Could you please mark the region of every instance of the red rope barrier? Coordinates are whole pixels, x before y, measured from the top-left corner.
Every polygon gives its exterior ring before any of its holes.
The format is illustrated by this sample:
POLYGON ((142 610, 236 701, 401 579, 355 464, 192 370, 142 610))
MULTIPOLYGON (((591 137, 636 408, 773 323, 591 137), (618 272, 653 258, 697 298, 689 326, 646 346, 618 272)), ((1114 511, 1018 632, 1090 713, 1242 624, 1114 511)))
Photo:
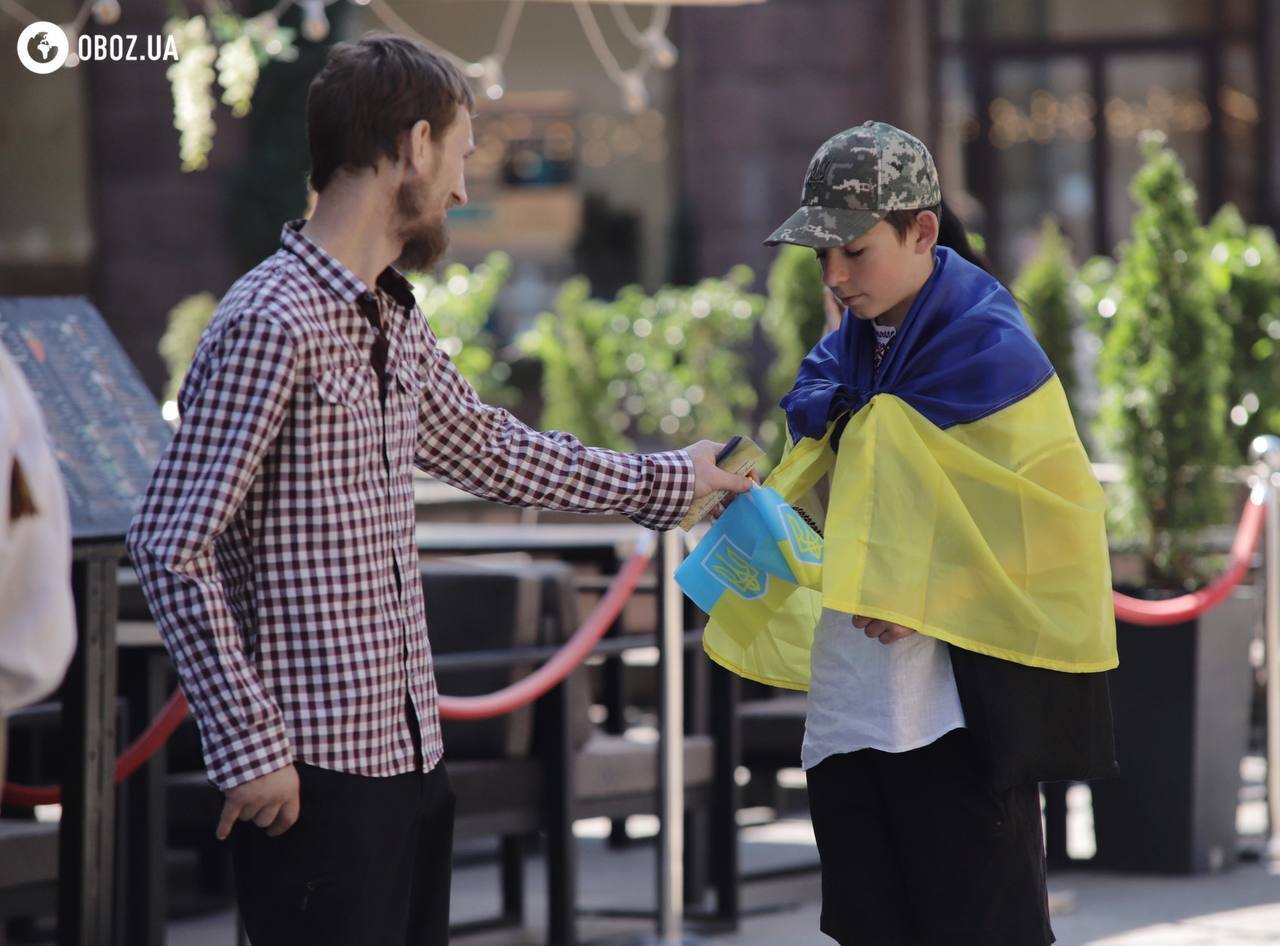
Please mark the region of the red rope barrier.
POLYGON ((1203 614, 1223 601, 1247 574, 1263 528, 1265 505, 1265 489, 1255 489, 1245 506, 1231 552, 1231 563, 1226 572, 1206 588, 1170 599, 1160 600, 1142 600, 1114 592, 1115 617, 1135 624, 1153 626, 1171 625, 1191 620, 1203 614))
MULTIPOLYGON (((559 684, 582 663, 614 622, 629 599, 651 560, 653 546, 651 537, 647 536, 644 543, 621 568, 604 595, 583 623, 559 651, 536 671, 509 686, 490 694, 467 697, 439 696, 439 713, 444 718, 476 720, 503 715, 535 701, 559 684)), ((158 715, 147 728, 117 759, 113 779, 118 785, 140 768, 167 740, 190 711, 181 690, 176 690, 158 715)), ((60 786, 32 786, 9 782, 3 785, 3 803, 23 807, 61 803, 60 786)))
MULTIPOLYGON (((439 713, 444 719, 479 720, 503 715, 537 700, 559 684, 582 663, 621 613, 652 558, 652 543, 648 542, 625 563, 589 616, 559 651, 532 674, 492 694, 466 697, 439 696, 439 713)), ((1231 565, 1219 579, 1204 589, 1171 599, 1148 601, 1113 592, 1116 617, 1136 624, 1154 626, 1176 624, 1198 617, 1222 602, 1247 574, 1262 531, 1265 506, 1265 490, 1256 489, 1245 506, 1231 552, 1231 565)), ((185 719, 190 707, 178 689, 150 725, 117 759, 113 778, 117 784, 129 777, 149 759, 185 719)), ((3 784, 3 803, 23 807, 60 803, 62 790, 57 786, 31 786, 11 782, 3 784)))
POLYGON ((647 535, 645 544, 624 564, 606 592, 587 618, 570 639, 553 657, 531 674, 496 692, 480 696, 462 697, 439 696, 440 717, 463 720, 478 720, 502 715, 533 702, 561 683, 589 654, 617 618, 647 567, 652 554, 651 535, 647 535))
MULTIPOLYGON (((164 744, 188 714, 188 705, 180 689, 176 690, 156 717, 136 740, 122 752, 115 763, 114 780, 118 785, 135 772, 164 744)), ((10 782, 3 785, 3 803, 23 807, 61 803, 61 788, 57 786, 31 786, 10 782)))

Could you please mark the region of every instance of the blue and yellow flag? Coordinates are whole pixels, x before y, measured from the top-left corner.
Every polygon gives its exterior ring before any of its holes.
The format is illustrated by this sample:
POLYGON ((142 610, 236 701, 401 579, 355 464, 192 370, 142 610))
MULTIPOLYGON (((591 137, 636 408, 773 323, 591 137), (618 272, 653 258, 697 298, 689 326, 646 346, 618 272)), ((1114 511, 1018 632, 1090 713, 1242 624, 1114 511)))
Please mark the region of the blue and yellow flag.
POLYGON ((801 585, 816 589, 820 587, 823 542, 821 536, 772 488, 754 486, 741 502, 733 502, 715 526, 713 532, 678 569, 676 577, 684 593, 709 614, 726 593, 748 601, 761 600, 769 595, 771 581, 792 586, 801 585))
MULTIPOLYGON (((898 623, 963 648, 1032 666, 1072 672, 1097 672, 1117 665, 1103 497, 1077 433, 1060 383, 1009 293, 992 277, 945 248, 936 250, 934 273, 918 295, 878 370, 873 366, 874 330, 870 323, 847 314, 839 330, 826 337, 804 361, 795 386, 783 401, 794 443, 765 485, 821 526, 825 538, 820 578, 815 582, 777 580, 774 590, 755 599, 721 597, 712 601, 703 645, 713 659, 747 678, 798 689, 807 689, 812 632, 823 607, 898 623), (820 499, 824 482, 831 498, 820 499)), ((696 551, 717 535, 719 521, 696 551)))
MULTIPOLYGON (((807 667, 813 629, 821 612, 823 539, 777 491, 768 487, 755 487, 735 499, 688 558, 680 566, 675 577, 685 594, 727 631, 716 658, 735 667, 745 664, 790 666, 799 661, 807 667), (774 621, 776 633, 766 634, 749 633, 739 641, 734 632, 757 627, 761 621, 774 621), (765 647, 769 653, 761 655, 750 653, 753 646, 765 647)), ((779 686, 790 686, 786 675, 764 681, 779 686)))

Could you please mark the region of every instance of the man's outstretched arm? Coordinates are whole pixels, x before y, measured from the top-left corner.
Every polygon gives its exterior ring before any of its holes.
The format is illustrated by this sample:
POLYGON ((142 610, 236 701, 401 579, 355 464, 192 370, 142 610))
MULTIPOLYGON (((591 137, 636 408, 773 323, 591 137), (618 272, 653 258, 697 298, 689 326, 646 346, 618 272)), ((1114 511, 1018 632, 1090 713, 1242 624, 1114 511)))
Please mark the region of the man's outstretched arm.
POLYGON ((542 433, 525 426, 505 410, 483 404, 427 329, 427 348, 423 358, 424 394, 420 404, 415 463, 423 470, 477 496, 508 504, 584 512, 616 511, 651 529, 668 529, 678 523, 695 498, 719 489, 737 493, 750 489, 751 481, 716 468, 715 457, 722 444, 703 440, 684 450, 641 455, 588 447, 570 434, 559 432, 542 433))

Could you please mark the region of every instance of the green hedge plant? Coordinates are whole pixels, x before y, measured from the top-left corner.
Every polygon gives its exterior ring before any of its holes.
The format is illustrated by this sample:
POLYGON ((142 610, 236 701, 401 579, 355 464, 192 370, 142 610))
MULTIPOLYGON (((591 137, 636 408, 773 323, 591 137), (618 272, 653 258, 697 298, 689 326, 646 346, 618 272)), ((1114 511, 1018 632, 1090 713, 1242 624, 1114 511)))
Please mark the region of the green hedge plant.
POLYGON ((780 400, 791 388, 801 361, 826 332, 826 319, 824 307, 824 288, 821 266, 813 250, 795 245, 781 245, 767 277, 768 296, 762 320, 762 329, 772 354, 766 378, 767 404, 761 404, 761 408, 776 409, 780 400))
POLYGON ((1099 438, 1123 467, 1127 499, 1123 508, 1144 553, 1148 584, 1182 589, 1197 582, 1196 544, 1205 528, 1221 521, 1223 494, 1216 480, 1217 463, 1224 457, 1229 331, 1218 313, 1205 258, 1205 234, 1196 217, 1196 195, 1177 156, 1157 134, 1144 136, 1145 162, 1132 181, 1131 194, 1137 206, 1130 239, 1120 246, 1113 281, 1099 301, 1099 314, 1111 323, 1105 332, 1099 364, 1102 405, 1099 438))
POLYGON ((498 296, 510 276, 510 258, 505 254, 496 252, 488 255, 484 262, 471 269, 457 263, 447 266, 439 277, 428 273, 409 273, 409 278, 419 305, 441 348, 454 362, 463 376, 474 386, 482 400, 491 404, 509 406, 517 400, 517 393, 512 386, 510 365, 498 356, 494 339, 486 328, 498 296))
POLYGON ((747 290, 754 276, 747 267, 737 267, 722 279, 706 279, 690 287, 664 287, 651 295, 636 286, 625 288, 612 300, 593 299, 586 279, 570 279, 560 291, 554 313, 544 313, 519 344, 543 362, 544 428, 571 432, 588 443, 624 450, 682 446, 704 437, 726 437, 739 432, 772 441, 778 437, 777 424, 762 430, 747 427, 758 395, 746 371, 748 345, 765 306, 764 298, 747 290))
MULTIPOLYGON (((515 392, 510 383, 510 366, 495 355, 494 341, 486 328, 489 316, 510 272, 510 260, 505 254, 494 253, 473 269, 457 264, 449 265, 439 277, 423 273, 407 274, 420 307, 444 351, 452 358, 462 374, 488 403, 506 405, 515 401, 515 392)), ((212 293, 201 293, 184 299, 169 312, 166 330, 159 344, 159 350, 168 368, 169 378, 165 399, 174 399, 196 350, 197 345, 219 302, 212 293)))
POLYGON ((1075 333, 1078 325, 1078 306, 1074 294, 1077 275, 1071 256, 1069 245, 1055 218, 1048 216, 1042 223, 1039 245, 1036 253, 1026 264, 1011 287, 1036 337, 1056 371, 1078 420, 1079 383, 1076 365, 1075 333))
POLYGON ((1218 309, 1230 330, 1228 405, 1229 454, 1224 461, 1235 466, 1247 462, 1249 444, 1257 435, 1280 433, 1280 252, 1273 230, 1262 226, 1248 226, 1234 206, 1225 205, 1208 225, 1207 275, 1218 296, 1218 309))

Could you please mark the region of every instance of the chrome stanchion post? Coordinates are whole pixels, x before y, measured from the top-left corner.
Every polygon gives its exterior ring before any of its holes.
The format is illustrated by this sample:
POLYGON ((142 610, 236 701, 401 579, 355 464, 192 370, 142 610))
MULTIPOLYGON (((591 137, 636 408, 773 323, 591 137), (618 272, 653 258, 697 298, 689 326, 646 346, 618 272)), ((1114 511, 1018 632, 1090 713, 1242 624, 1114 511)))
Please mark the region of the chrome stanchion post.
POLYGON ((1280 859, 1280 503, 1277 490, 1280 486, 1280 437, 1266 435, 1255 438, 1250 447, 1251 459, 1261 467, 1260 475, 1265 487, 1265 641, 1268 836, 1268 856, 1273 862, 1280 859))
POLYGON ((684 786, 684 642, 683 597, 674 575, 683 558, 685 539, 676 529, 660 534, 658 552, 660 673, 659 684, 659 734, 658 809, 661 821, 658 852, 657 930, 627 943, 635 946, 703 946, 703 941, 684 934, 684 823, 685 809, 684 786))
POLYGON ((681 594, 675 579, 675 572, 682 558, 682 540, 678 530, 672 529, 662 534, 661 694, 659 790, 660 794, 661 826, 659 847, 658 936, 661 944, 679 944, 682 940, 683 914, 684 799, 683 748, 683 659, 683 611, 681 594))

